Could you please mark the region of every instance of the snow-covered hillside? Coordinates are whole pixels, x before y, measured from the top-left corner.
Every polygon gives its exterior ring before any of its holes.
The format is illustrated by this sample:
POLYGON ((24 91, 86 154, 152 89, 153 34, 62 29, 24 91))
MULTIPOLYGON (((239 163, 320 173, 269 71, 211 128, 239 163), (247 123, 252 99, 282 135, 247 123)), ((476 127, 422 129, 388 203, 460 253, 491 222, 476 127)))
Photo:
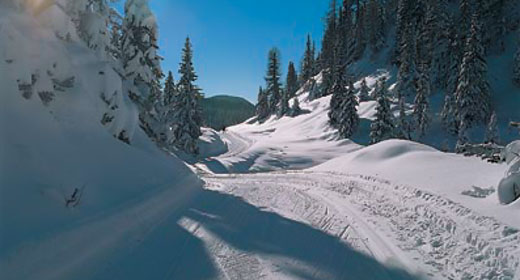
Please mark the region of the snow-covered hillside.
POLYGON ((58 6, 53 6, 37 17, 9 6, 2 2, 0 6, 0 123, 0 274, 2 279, 75 279, 89 270, 120 254, 119 248, 130 248, 133 241, 152 228, 186 202, 187 198, 200 191, 200 181, 183 162, 160 151, 138 127, 136 109, 122 91, 122 81, 111 62, 102 59, 76 37, 71 21, 58 6), (131 146, 117 138, 123 133, 133 141, 131 146))

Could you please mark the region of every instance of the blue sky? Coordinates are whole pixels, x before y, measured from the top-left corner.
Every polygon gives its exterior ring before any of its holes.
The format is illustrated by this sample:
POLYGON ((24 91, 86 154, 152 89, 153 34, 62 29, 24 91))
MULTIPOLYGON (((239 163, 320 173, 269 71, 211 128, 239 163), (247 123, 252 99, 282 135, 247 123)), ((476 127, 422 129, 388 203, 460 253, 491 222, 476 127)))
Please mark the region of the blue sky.
POLYGON ((284 81, 289 59, 299 64, 304 49, 306 33, 311 33, 318 44, 321 37, 323 25, 322 20, 328 6, 329 0, 150 0, 151 8, 158 18, 161 53, 165 58, 163 65, 164 72, 171 70, 178 81, 177 72, 185 37, 190 36, 195 52, 194 61, 196 70, 199 77, 198 84, 207 96, 222 94, 241 96, 255 103, 259 85, 265 84, 263 79, 266 68, 268 50, 275 46, 280 49, 283 61, 282 69, 284 81))

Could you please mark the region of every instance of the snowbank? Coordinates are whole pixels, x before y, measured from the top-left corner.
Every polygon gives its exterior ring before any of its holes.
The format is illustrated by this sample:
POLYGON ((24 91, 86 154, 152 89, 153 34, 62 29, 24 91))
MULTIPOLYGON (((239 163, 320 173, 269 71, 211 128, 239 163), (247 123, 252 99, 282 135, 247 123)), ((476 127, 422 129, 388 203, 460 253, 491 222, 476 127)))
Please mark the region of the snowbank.
POLYGON ((515 141, 506 147, 503 153, 503 157, 506 161, 509 166, 504 178, 500 182, 498 189, 498 196, 501 203, 506 204, 512 203, 520 197, 520 141, 515 141))
POLYGON ((520 222, 515 211, 499 204, 496 192, 491 193, 483 198, 476 198, 465 194, 474 189, 496 189, 497 184, 507 168, 506 164, 492 164, 473 157, 466 157, 456 154, 444 153, 425 145, 413 142, 400 140, 389 140, 359 150, 332 160, 310 169, 325 172, 335 172, 353 174, 359 174, 389 180, 395 183, 413 186, 451 199, 482 214, 495 217, 509 225, 520 227, 520 222))
MULTIPOLYGON (((5 8, 0 4, 0 231, 0 279, 79 279, 66 273, 78 273, 88 262, 103 260, 100 256, 127 237, 130 231, 145 231, 174 210, 200 189, 200 181, 183 162, 160 151, 156 147, 137 126, 137 115, 134 107, 121 90, 122 82, 110 63, 101 60, 81 42, 61 38, 53 30, 54 26, 33 17, 5 8), (131 146, 115 138, 124 129, 132 139, 131 146), (154 203, 142 201, 155 197, 154 203), (103 122, 105 115, 112 121, 103 122), (58 235, 64 239, 53 240, 58 235), (40 274, 43 270, 50 274, 40 274)), ((56 12, 54 16, 66 16, 56 12)))

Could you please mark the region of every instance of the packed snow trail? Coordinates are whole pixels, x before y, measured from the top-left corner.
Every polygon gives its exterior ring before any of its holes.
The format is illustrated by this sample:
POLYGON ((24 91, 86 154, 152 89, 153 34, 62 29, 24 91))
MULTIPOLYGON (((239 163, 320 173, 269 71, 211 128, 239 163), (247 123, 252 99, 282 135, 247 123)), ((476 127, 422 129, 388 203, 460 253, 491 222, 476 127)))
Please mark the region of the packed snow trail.
MULTIPOLYGON (((365 176, 310 172, 292 172, 242 175, 228 175, 206 176, 207 187, 212 190, 237 196, 259 208, 308 225, 335 237, 347 246, 365 254, 382 264, 391 264, 430 279, 515 279, 515 272, 519 266, 520 235, 518 230, 502 224, 492 218, 481 216, 466 208, 445 198, 410 187, 391 184, 387 181, 365 176)), ((237 253, 246 255, 251 259, 257 259, 255 267, 265 263, 272 269, 263 273, 278 279, 291 276, 287 267, 300 267, 318 279, 335 279, 342 274, 356 276, 352 279, 378 279, 370 274, 371 270, 365 270, 363 275, 349 269, 333 274, 319 266, 307 265, 300 260, 288 258, 284 260, 270 256, 247 254, 247 247, 237 253)), ((262 223, 247 211, 236 209, 242 222, 254 228, 247 229, 255 232, 247 242, 256 243, 262 240, 257 232, 273 230, 269 223, 262 223)), ((201 228, 213 234, 202 233, 200 238, 210 243, 214 234, 225 238, 235 232, 219 222, 211 227, 199 221, 201 228)), ((310 258, 321 259, 320 253, 303 246, 300 250, 310 258)), ((305 244, 316 241, 306 241, 300 232, 294 232, 293 242, 305 244)), ((226 255, 228 248, 216 245, 214 256, 226 255)), ((235 273, 234 268, 223 266, 222 273, 227 276, 235 273)), ((341 262, 342 255, 337 255, 332 263, 341 262)))

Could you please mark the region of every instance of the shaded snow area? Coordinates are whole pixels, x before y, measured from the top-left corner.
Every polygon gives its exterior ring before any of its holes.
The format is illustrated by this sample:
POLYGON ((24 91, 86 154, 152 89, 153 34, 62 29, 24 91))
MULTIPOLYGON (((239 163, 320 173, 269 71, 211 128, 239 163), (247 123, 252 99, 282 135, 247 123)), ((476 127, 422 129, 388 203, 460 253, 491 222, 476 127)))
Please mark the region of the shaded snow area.
MULTIPOLYGON (((181 160, 163 155, 137 126, 136 110, 121 90, 122 82, 109 63, 101 60, 72 35, 68 43, 57 37, 58 32, 49 21, 67 21, 67 17, 57 9, 52 8, 37 19, 11 10, 0 3, 0 237, 0 279, 95 279, 96 274, 105 280, 105 268, 121 269, 117 260, 131 254, 141 240, 170 217, 175 215, 189 198, 201 192, 201 182, 181 160), (113 136, 123 130, 132 138, 132 147, 113 136), (108 112, 113 118, 111 124, 101 125, 102 116, 108 112), (109 108, 100 96, 109 93, 113 109, 109 108)), ((152 270, 152 264, 143 263, 142 269, 152 270)), ((60 29, 67 25, 59 24, 60 29)))

